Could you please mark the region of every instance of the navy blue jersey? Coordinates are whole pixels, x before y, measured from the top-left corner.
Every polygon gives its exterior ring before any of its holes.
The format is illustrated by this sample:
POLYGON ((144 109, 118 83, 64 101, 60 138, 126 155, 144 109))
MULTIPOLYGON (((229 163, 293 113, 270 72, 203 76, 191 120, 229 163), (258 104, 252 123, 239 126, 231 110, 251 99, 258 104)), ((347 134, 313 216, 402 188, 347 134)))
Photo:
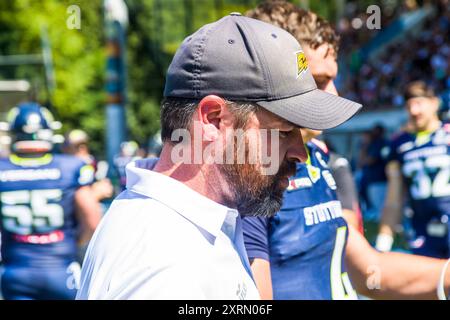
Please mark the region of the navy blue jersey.
POLYGON ((407 202, 413 213, 411 224, 414 234, 410 244, 413 253, 442 258, 448 258, 450 253, 449 249, 448 230, 450 210, 450 124, 440 126, 439 130, 429 133, 414 133, 402 132, 394 137, 390 144, 389 149, 388 161, 398 161, 401 166, 401 173, 407 189, 407 202))
POLYGON ((7 265, 16 265, 24 267, 56 267, 64 265, 76 259, 77 249, 76 245, 77 229, 74 198, 75 192, 80 186, 92 183, 93 177, 93 168, 74 156, 47 154, 38 159, 23 158, 13 155, 7 159, 0 159, 0 210, 2 245, 1 252, 3 261, 7 265))
POLYGON ((126 166, 131 162, 140 159, 140 157, 122 156, 116 156, 114 159, 114 165, 116 172, 117 175, 119 179, 119 184, 121 191, 125 190, 126 188, 126 166))
POLYGON ((260 258, 270 261, 274 299, 338 299, 357 298, 345 269, 344 260, 346 243, 348 235, 347 225, 342 216, 342 209, 336 194, 336 184, 327 164, 328 154, 321 142, 312 140, 307 146, 309 157, 307 164, 297 164, 297 171, 295 176, 290 179, 290 184, 284 195, 284 201, 281 211, 271 218, 247 217, 243 220, 244 237, 249 259, 260 258))

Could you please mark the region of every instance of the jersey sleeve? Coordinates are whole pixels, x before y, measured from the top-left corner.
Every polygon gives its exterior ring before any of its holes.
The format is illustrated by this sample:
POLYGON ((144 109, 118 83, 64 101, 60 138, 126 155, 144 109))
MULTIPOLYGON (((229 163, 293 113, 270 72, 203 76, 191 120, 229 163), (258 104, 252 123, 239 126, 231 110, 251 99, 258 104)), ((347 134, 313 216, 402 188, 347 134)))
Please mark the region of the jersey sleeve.
POLYGON ((268 236, 269 218, 261 217, 244 217, 242 220, 243 233, 244 237, 244 241, 247 253, 250 260, 257 258, 263 259, 269 261, 269 249, 268 236))
POLYGON ((90 185, 94 182, 95 178, 95 170, 93 166, 92 165, 83 163, 77 169, 75 178, 77 187, 81 187, 83 186, 90 185))
POLYGON ((334 178, 336 182, 336 190, 338 199, 341 203, 343 209, 354 210, 354 206, 358 201, 356 189, 355 184, 348 160, 342 157, 334 155, 330 159, 330 167, 334 178))

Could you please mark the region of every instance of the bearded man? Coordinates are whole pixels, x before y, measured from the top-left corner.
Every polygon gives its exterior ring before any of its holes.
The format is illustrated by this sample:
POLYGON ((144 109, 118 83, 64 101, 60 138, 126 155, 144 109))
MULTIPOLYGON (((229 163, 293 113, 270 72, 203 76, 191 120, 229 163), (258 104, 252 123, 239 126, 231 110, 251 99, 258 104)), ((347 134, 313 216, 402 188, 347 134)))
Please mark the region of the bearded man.
POLYGON ((116 198, 90 243, 83 266, 78 299, 259 299, 259 294, 252 278, 250 267, 244 246, 240 215, 272 216, 281 207, 283 191, 289 186, 288 178, 295 173, 295 163, 305 161, 307 157, 299 128, 327 129, 338 125, 353 115, 362 106, 317 89, 300 45, 288 32, 271 25, 233 13, 214 23, 205 26, 184 40, 168 70, 161 114, 162 138, 164 143, 159 160, 143 160, 132 163, 127 168, 127 190, 116 198))

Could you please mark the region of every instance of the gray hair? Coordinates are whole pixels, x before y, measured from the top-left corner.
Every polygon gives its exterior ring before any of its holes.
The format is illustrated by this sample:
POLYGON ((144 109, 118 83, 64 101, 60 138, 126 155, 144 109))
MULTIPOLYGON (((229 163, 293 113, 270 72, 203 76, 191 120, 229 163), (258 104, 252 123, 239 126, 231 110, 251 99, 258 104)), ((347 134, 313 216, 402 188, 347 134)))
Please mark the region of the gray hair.
MULTIPOLYGON (((189 129, 192 123, 192 120, 194 113, 197 109, 200 100, 195 99, 175 98, 169 97, 162 100, 161 111, 161 138, 163 142, 178 143, 170 140, 173 132, 178 129, 189 129)), ((234 129, 243 128, 246 126, 250 115, 255 113, 260 106, 255 103, 249 102, 231 101, 225 100, 227 106, 229 110, 235 118, 234 129)))

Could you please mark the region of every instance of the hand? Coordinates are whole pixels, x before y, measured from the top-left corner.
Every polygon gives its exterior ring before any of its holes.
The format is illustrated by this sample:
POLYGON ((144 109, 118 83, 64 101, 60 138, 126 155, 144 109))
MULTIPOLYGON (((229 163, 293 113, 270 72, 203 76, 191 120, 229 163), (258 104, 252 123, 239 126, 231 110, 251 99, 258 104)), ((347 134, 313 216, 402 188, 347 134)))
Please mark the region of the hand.
POLYGON ((113 186, 110 180, 106 178, 92 184, 92 190, 97 200, 100 201, 107 198, 111 198, 113 196, 114 190, 113 186))

